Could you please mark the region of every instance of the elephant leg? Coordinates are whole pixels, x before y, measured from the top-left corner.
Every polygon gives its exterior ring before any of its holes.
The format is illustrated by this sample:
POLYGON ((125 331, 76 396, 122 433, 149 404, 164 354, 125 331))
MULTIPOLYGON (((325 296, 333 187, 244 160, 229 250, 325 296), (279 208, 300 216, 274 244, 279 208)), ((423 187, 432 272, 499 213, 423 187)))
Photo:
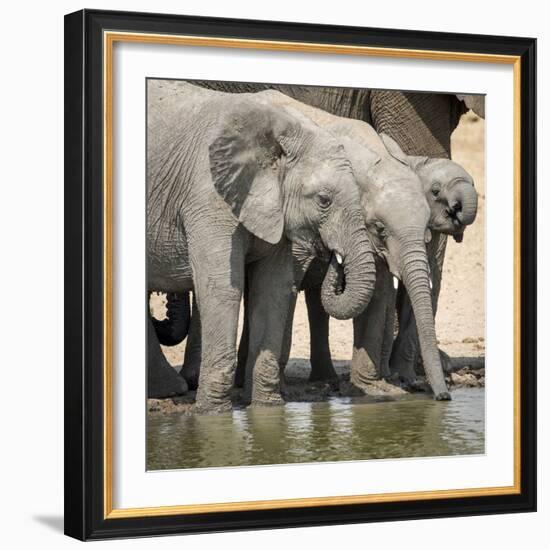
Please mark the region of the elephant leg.
MULTIPOLYGON (((236 366, 236 343, 239 311, 244 283, 245 254, 244 243, 230 235, 226 243, 220 238, 215 253, 202 247, 194 251, 190 242, 190 255, 193 260, 194 285, 201 322, 201 362, 198 387, 196 396, 195 411, 199 413, 217 413, 231 410, 231 392, 234 382, 236 366)), ((207 235, 201 241, 207 242, 207 235)))
POLYGON ((461 116, 465 111, 463 104, 453 94, 431 94, 420 92, 402 92, 383 90, 373 90, 370 94, 370 122, 378 133, 385 133, 394 139, 406 154, 426 156, 433 158, 450 158, 451 135, 458 124, 461 116))
POLYGON ((292 339, 293 321, 297 297, 297 293, 293 293, 290 300, 289 310, 285 326, 281 355, 279 359, 279 366, 281 385, 283 388, 285 384, 285 377, 284 372, 289 360, 292 344, 292 339))
POLYGON ((200 372, 201 358, 201 323, 200 314, 195 297, 193 294, 192 312, 189 331, 187 338, 183 365, 180 373, 186 381, 190 389, 197 390, 200 372))
MULTIPOLYGON (((248 313, 249 309, 248 298, 248 291, 245 284, 245 289, 243 303, 243 308, 244 312, 242 332, 238 352, 238 361, 235 382, 236 387, 243 388, 245 385, 247 361, 249 349, 249 332, 248 313)), ((296 296, 294 293, 291 301, 289 314, 287 318, 281 355, 279 361, 280 369, 281 383, 284 384, 284 371, 289 360, 292 343, 292 337, 293 319, 296 303, 296 296)))
POLYGON ((329 343, 329 316, 324 310, 321 299, 321 290, 319 286, 314 286, 305 290, 305 295, 310 331, 310 354, 311 372, 309 378, 309 382, 322 381, 328 381, 337 379, 338 377, 333 365, 329 343))
POLYGON ((397 311, 399 326, 399 330, 392 349, 390 360, 390 368, 391 374, 410 384, 415 383, 416 379, 415 365, 419 355, 419 345, 415 319, 411 303, 404 287, 400 283, 399 288, 397 304, 397 311))
POLYGON ((290 249, 290 245, 283 245, 275 254, 251 265, 248 272, 249 348, 246 372, 245 395, 251 394, 251 405, 279 405, 285 403, 281 397, 280 374, 280 362, 282 357, 288 317, 291 310, 292 301, 296 294, 290 249))
POLYGON ((235 386, 240 388, 244 387, 246 375, 246 367, 248 354, 249 342, 248 303, 248 288, 245 280, 245 286, 243 294, 243 320, 242 331, 238 349, 236 374, 235 379, 235 386))
POLYGON ((370 302, 365 311, 353 320, 354 334, 354 340, 350 379, 355 386, 369 393, 373 385, 377 386, 380 384, 372 384, 385 376, 382 365, 382 361, 384 345, 387 344, 387 321, 388 302, 393 303, 393 289, 390 274, 385 267, 377 266, 377 274, 375 290, 370 302))
POLYGON ((395 292, 391 286, 388 293, 389 298, 387 301, 386 306, 385 323, 380 362, 380 376, 385 379, 389 379, 391 375, 390 366, 390 360, 394 338, 394 334, 396 306, 396 301, 395 292))
POLYGON ((150 316, 148 313, 147 332, 147 394, 149 398, 164 398, 187 393, 188 388, 185 380, 181 378, 175 369, 170 366, 163 353, 153 324, 150 316))

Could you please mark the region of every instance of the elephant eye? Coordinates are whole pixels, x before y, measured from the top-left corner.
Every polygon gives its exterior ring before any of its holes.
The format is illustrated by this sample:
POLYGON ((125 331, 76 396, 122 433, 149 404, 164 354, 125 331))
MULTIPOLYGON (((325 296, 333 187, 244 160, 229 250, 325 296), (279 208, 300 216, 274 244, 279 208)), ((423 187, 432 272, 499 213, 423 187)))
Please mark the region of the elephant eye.
POLYGON ((431 190, 432 194, 436 197, 438 196, 441 190, 441 186, 439 182, 436 182, 432 184, 432 188, 431 190))
POLYGON ((316 200, 319 205, 323 208, 326 208, 330 206, 332 202, 332 201, 331 197, 326 193, 322 192, 316 195, 316 200))

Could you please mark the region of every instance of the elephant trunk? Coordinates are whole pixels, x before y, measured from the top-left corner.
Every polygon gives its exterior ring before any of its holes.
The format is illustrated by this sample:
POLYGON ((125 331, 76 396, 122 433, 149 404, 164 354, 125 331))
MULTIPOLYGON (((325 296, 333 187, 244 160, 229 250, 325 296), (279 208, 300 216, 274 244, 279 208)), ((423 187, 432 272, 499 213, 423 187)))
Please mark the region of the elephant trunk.
POLYGON ((346 241, 351 244, 334 247, 329 266, 323 281, 321 292, 322 303, 325 310, 332 317, 343 320, 355 317, 365 309, 371 299, 375 284, 376 272, 373 248, 368 238, 367 232, 362 219, 358 215, 354 230, 347 234, 352 236, 346 241))
POLYGON ((422 240, 417 239, 411 240, 401 239, 401 275, 411 301, 415 317, 423 361, 427 378, 436 400, 451 400, 450 394, 446 385, 436 340, 435 325, 430 286, 429 271, 426 249, 422 240))
POLYGON ((159 342, 163 345, 168 346, 174 346, 182 342, 187 335, 190 321, 190 312, 189 295, 187 292, 183 294, 169 293, 166 295, 167 303, 166 305, 167 309, 166 318, 162 320, 158 320, 151 316, 159 342))
POLYGON ((455 184, 450 191, 449 202, 450 213, 459 221, 461 225, 466 226, 472 224, 475 219, 477 212, 477 207, 478 197, 474 186, 468 182, 462 181, 455 184))

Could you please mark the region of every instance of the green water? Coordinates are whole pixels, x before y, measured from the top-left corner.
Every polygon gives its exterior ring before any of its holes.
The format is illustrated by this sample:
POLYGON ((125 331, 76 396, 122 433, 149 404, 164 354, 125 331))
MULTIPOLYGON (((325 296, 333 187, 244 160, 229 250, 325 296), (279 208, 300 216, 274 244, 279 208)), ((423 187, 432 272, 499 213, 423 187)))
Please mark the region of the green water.
POLYGON ((398 401, 375 403, 349 398, 336 398, 320 403, 287 403, 284 407, 236 410, 231 413, 215 416, 148 415, 147 470, 194 468, 391 458, 483 454, 485 447, 485 389, 458 389, 452 393, 452 402, 437 402, 421 395, 398 401))

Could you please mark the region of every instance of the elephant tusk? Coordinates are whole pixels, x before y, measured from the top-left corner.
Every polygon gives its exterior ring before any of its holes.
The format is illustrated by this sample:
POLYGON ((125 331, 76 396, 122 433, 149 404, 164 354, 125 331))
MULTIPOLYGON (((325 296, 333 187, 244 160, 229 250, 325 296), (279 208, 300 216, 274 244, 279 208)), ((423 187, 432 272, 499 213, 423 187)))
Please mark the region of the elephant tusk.
POLYGON ((431 276, 429 278, 429 284, 431 290, 433 288, 433 284, 431 276))
POLYGON ((399 289, 398 288, 399 281, 397 277, 393 276, 393 285, 395 290, 399 289))
POLYGON ((342 265, 343 261, 343 260, 342 256, 338 253, 336 251, 335 256, 337 261, 339 265, 342 265))

